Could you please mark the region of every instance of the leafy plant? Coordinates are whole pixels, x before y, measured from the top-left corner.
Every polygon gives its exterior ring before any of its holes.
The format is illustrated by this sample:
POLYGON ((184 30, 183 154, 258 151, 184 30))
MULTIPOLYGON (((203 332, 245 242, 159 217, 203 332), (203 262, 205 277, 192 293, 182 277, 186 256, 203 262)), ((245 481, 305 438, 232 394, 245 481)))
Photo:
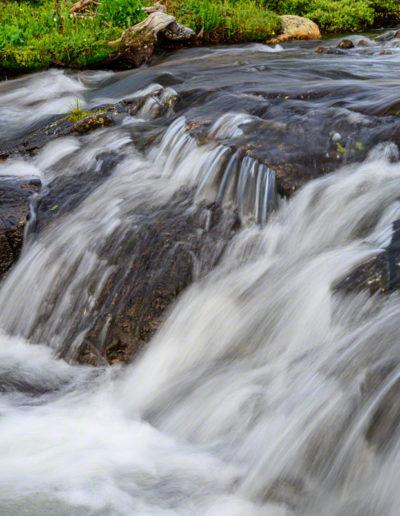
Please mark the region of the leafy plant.
POLYGON ((380 24, 397 23, 400 21, 400 3, 396 0, 263 0, 264 5, 267 9, 271 9, 281 14, 292 14, 307 17, 315 21, 324 32, 351 32, 358 31, 376 26, 380 24))
POLYGON ((86 111, 82 109, 80 101, 78 97, 75 97, 74 105, 73 105, 69 115, 68 117, 69 121, 76 123, 85 117, 94 114, 94 112, 86 111))
POLYGON ((274 13, 268 11, 255 0, 167 0, 166 4, 168 11, 175 16, 179 22, 190 27, 198 33, 203 28, 205 40, 209 42, 230 42, 263 41, 278 32, 281 26, 280 18, 274 13))
POLYGON ((86 66, 102 60, 112 51, 107 42, 118 38, 121 33, 121 27, 136 23, 143 17, 140 0, 103 0, 101 6, 105 12, 82 18, 71 17, 69 11, 74 0, 67 0, 59 3, 56 12, 54 0, 23 1, 19 2, 10 0, 0 12, 0 68, 17 72, 29 71, 47 67, 53 62, 70 66, 86 66), (112 16, 117 12, 118 16, 112 16))
POLYGON ((145 16, 142 10, 142 3, 138 0, 102 0, 98 10, 100 14, 103 14, 105 19, 113 25, 126 28, 142 20, 145 16))
MULTIPOLYGON (((8 0, 0 11, 0 68, 17 72, 24 72, 47 67, 52 63, 82 67, 100 62, 112 51, 107 42, 119 38, 121 30, 142 20, 144 16, 141 0, 102 0, 93 15, 82 18, 70 17, 69 10, 74 0, 57 0, 57 10, 55 0, 8 0)), ((324 32, 357 31, 381 24, 394 24, 400 21, 400 0, 164 0, 168 12, 176 16, 177 20, 198 32, 204 28, 204 40, 210 43, 264 41, 280 31, 281 23, 278 14, 295 14, 308 17, 317 22, 324 32)), ((152 4, 154 0, 144 0, 148 4, 152 4)))

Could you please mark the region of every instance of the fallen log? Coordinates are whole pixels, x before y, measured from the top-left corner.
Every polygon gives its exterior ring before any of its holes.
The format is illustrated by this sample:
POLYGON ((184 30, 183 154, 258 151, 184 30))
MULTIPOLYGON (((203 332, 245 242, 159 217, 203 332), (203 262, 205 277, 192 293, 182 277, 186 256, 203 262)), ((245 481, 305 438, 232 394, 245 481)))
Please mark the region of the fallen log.
POLYGON ((125 30, 119 39, 108 43, 111 45, 115 45, 121 43, 128 45, 135 43, 141 40, 146 42, 153 41, 156 43, 159 35, 162 35, 168 39, 176 41, 189 41, 197 36, 193 30, 178 23, 174 17, 158 10, 157 11, 151 12, 147 18, 141 22, 125 30))
POLYGON ((172 45, 190 42, 196 40, 196 35, 193 30, 176 22, 176 18, 161 11, 157 10, 150 13, 146 19, 124 31, 119 39, 108 43, 116 48, 116 52, 110 56, 111 61, 130 64, 132 66, 139 66, 149 61, 157 45, 169 48, 172 45))

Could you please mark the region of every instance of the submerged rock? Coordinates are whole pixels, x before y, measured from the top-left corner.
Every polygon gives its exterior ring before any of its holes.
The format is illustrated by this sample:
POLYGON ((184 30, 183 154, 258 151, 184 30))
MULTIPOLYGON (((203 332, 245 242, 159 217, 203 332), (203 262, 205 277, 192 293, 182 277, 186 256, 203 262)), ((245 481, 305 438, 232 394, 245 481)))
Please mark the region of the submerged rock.
POLYGON ((165 206, 156 213, 146 215, 141 222, 140 233, 134 232, 126 235, 123 245, 113 257, 108 257, 109 263, 113 265, 113 273, 108 279, 96 302, 97 318, 91 329, 87 333, 82 345, 76 350, 74 358, 79 362, 97 365, 105 363, 126 362, 136 355, 151 338, 163 319, 165 311, 183 289, 196 278, 209 272, 219 260, 226 245, 239 226, 239 222, 235 214, 223 211, 216 206, 192 208, 190 195, 180 192, 174 202, 165 206))
POLYGON ((289 478, 285 477, 276 479, 263 495, 263 501, 273 502, 279 504, 283 504, 288 507, 295 509, 302 505, 306 497, 306 488, 304 480, 300 478, 289 478))
POLYGON ((7 272, 18 258, 22 248, 25 227, 26 223, 29 218, 30 208, 30 196, 40 189, 40 180, 29 178, 22 178, 5 177, 0 179, 0 279, 7 272))
POLYGON ((354 48, 354 44, 351 40, 345 39, 338 44, 337 48, 342 49, 349 49, 354 48))
POLYGON ((390 283, 390 267, 387 253, 384 251, 359 266, 341 281, 339 283, 335 288, 339 290, 348 293, 353 293, 366 290, 373 294, 379 291, 382 292, 388 291, 390 283))
POLYGON ((384 42, 389 41, 395 38, 396 37, 395 34, 397 34, 394 30, 387 32, 376 37, 374 40, 380 42, 384 42))
POLYGON ((383 293, 395 290, 400 287, 400 220, 393 222, 393 234, 392 239, 389 245, 379 253, 364 263, 358 266, 334 286, 334 290, 341 291, 345 293, 349 293, 363 291, 367 290, 372 294, 379 292, 383 293))
POLYGON ((331 48, 320 46, 314 50, 314 53, 320 54, 324 53, 329 54, 340 55, 344 55, 346 54, 342 48, 331 48))
POLYGON ((108 113, 100 112, 91 113, 76 122, 71 121, 68 114, 57 118, 50 123, 38 129, 31 134, 20 137, 8 142, 0 143, 0 159, 5 159, 13 155, 22 154, 31 154, 45 146, 49 142, 57 138, 73 134, 83 134, 88 133, 98 128, 113 125, 118 119, 117 106, 109 106, 107 109, 108 113))
POLYGON ((316 40, 321 39, 321 34, 318 25, 310 19, 292 15, 281 16, 282 24, 282 33, 276 38, 267 41, 268 44, 272 44, 283 43, 294 40, 316 40))
POLYGON ((136 115, 149 98, 153 98, 160 112, 168 107, 160 97, 164 91, 162 87, 158 91, 150 91, 143 95, 128 101, 124 101, 114 104, 97 106, 79 120, 75 122, 70 119, 70 114, 63 115, 56 118, 50 123, 48 123, 34 132, 15 139, 10 141, 0 142, 0 160, 5 159, 18 154, 24 155, 34 153, 51 141, 60 137, 71 135, 81 135, 86 134, 100 128, 109 127, 122 121, 123 118, 128 115, 136 115))
MULTIPOLYGON (((365 436, 368 442, 373 445, 382 450, 390 445, 394 436, 398 430, 400 422, 400 379, 398 378, 380 400, 376 409, 372 415, 366 430, 365 436)), ((387 377, 390 380, 389 372, 385 370, 383 376, 387 383, 387 377)))

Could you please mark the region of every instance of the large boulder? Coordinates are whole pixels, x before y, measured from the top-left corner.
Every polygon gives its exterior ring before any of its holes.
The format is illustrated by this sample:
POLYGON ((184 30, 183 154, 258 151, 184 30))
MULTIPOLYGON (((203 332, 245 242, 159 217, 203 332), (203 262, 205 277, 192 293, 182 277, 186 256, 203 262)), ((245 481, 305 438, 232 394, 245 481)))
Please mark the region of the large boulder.
POLYGON ((268 44, 274 44, 283 43, 294 40, 317 40, 321 39, 321 34, 318 25, 310 19, 292 15, 281 16, 282 24, 282 33, 276 38, 267 41, 268 44))

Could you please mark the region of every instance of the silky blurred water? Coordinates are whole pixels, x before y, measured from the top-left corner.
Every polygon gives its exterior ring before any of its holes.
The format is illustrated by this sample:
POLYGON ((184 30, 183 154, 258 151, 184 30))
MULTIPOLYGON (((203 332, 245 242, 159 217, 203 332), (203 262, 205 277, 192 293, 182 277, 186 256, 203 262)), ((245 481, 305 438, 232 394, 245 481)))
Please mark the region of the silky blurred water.
MULTIPOLYGON (((46 188, 56 177, 97 170, 103 152, 119 155, 107 176, 75 208, 38 233, 29 236, 20 259, 0 285, 0 515, 108 515, 313 516, 398 515, 399 432, 396 425, 383 450, 369 442, 366 435, 374 410, 399 377, 400 300, 396 292, 383 298, 363 292, 345 297, 331 288, 352 269, 390 243, 393 222, 400 217, 400 174, 397 145, 389 141, 373 147, 363 162, 343 165, 336 172, 309 182, 289 200, 275 198, 275 172, 253 158, 240 156, 226 141, 240 137, 262 113, 246 112, 230 101, 209 123, 208 140, 202 145, 184 130, 192 110, 202 111, 195 102, 178 115, 166 113, 160 137, 139 150, 130 127, 142 127, 144 136, 154 116, 152 91, 166 90, 165 104, 191 82, 201 84, 213 69, 222 93, 231 76, 235 84, 262 59, 273 87, 296 71, 286 89, 323 87, 325 73, 338 74, 338 57, 317 57, 306 47, 272 48, 257 45, 222 49, 195 49, 169 57, 164 64, 133 72, 84 74, 66 78, 64 72, 49 71, 0 86, 0 109, 14 97, 13 119, 17 133, 26 129, 18 112, 30 103, 26 125, 67 110, 69 95, 85 92, 88 106, 100 98, 116 101, 151 87, 146 109, 120 125, 81 137, 70 136, 50 143, 34 156, 0 163, 0 175, 38 175, 46 188), (96 316, 95 300, 112 270, 105 249, 116 253, 129 232, 140 230, 142 206, 151 206, 155 214, 162 204, 175 202, 175 195, 183 186, 194 192, 193 203, 216 202, 239 213, 243 224, 213 271, 187 288, 174 304, 154 338, 131 364, 95 368, 73 364, 74 351, 96 316), (54 84, 54 111, 43 107, 40 91, 20 101, 21 93, 38 82, 54 84), (364 393, 370 374, 389 363, 392 371, 364 393), (169 63, 177 84, 160 84, 157 68, 169 63), (189 57, 199 76, 183 78, 189 57)), ((398 80, 392 63, 372 56, 350 57, 339 65, 357 76, 358 93, 345 94, 351 80, 341 78, 343 101, 332 117, 352 117, 354 125, 367 127, 375 114, 350 110, 352 103, 362 106, 378 89, 376 76, 384 66, 387 85, 375 105, 387 104, 398 80)), ((312 109, 333 104, 332 96, 314 102, 312 109)), ((213 111, 206 105, 205 117, 213 111)))

